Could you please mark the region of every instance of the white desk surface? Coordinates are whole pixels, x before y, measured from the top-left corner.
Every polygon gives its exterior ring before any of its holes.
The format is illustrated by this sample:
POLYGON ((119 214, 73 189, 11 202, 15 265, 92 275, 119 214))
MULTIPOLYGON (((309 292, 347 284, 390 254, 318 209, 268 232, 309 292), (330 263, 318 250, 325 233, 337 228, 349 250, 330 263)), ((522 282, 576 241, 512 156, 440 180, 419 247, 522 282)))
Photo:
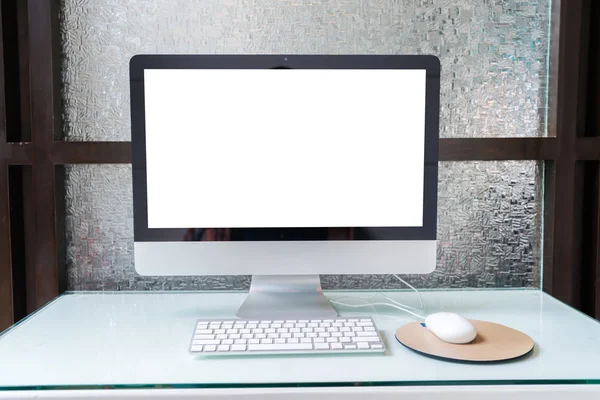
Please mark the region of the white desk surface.
MULTIPOLYGON (((0 389, 38 389, 148 388, 158 386, 172 388, 209 388, 335 386, 362 384, 393 386, 539 384, 600 384, 600 324, 547 295, 535 290, 490 290, 486 291, 423 291, 424 314, 445 310, 459 313, 469 318, 487 320, 504 324, 529 334, 536 343, 534 352, 526 357, 512 362, 482 365, 446 362, 417 354, 397 343, 393 335, 396 328, 412 319, 409 315, 389 308, 365 309, 365 313, 372 314, 388 348, 386 355, 360 355, 268 356, 213 358, 190 355, 187 350, 196 318, 232 318, 246 293, 179 293, 175 292, 111 293, 74 293, 64 295, 28 319, 0 336, 0 389)), ((416 294, 409 292, 387 292, 393 299, 417 306, 416 294)), ((335 298, 343 295, 364 296, 371 293, 329 292, 328 296, 335 298)), ((342 308, 337 307, 343 315, 366 315, 342 308)))

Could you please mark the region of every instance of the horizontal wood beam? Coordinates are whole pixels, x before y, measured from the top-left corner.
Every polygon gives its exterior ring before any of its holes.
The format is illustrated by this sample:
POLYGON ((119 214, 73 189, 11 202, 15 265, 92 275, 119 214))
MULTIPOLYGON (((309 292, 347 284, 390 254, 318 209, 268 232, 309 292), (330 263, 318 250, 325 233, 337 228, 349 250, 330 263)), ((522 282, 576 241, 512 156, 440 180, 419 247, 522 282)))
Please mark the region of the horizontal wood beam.
POLYGON ((52 149, 52 159, 55 164, 124 164, 131 163, 131 142, 54 142, 52 149))
POLYGON ((583 161, 591 161, 600 160, 600 137, 583 137, 577 139, 575 144, 576 148, 576 159, 583 161))
POLYGON ((544 138, 536 137, 534 138, 450 138, 440 139, 440 144, 439 157, 440 161, 473 161, 477 160, 482 161, 509 160, 552 160, 556 157, 557 151, 556 138, 544 138))
POLYGON ((0 146, 0 151, 3 151, 3 156, 9 165, 31 165, 33 158, 33 146, 28 142, 26 143, 8 143, 3 146, 0 146))

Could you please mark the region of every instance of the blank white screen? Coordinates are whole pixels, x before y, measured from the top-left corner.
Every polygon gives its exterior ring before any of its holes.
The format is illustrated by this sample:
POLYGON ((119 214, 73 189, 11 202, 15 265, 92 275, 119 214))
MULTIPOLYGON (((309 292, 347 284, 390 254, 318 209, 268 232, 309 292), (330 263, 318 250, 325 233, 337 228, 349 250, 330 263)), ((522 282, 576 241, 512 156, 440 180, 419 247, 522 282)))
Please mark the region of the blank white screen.
POLYGON ((423 222, 423 203, 426 70, 145 70, 145 103, 148 221, 149 228, 340 227, 420 227, 423 222))

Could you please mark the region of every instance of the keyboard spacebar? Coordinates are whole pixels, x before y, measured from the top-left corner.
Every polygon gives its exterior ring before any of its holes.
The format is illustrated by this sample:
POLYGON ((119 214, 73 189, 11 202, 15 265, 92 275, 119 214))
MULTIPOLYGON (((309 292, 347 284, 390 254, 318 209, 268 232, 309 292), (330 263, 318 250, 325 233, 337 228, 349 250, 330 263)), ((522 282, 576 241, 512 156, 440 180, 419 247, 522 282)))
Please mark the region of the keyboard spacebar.
POLYGON ((250 351, 269 351, 302 350, 312 350, 313 348, 312 343, 289 343, 287 344, 249 344, 247 349, 250 351))

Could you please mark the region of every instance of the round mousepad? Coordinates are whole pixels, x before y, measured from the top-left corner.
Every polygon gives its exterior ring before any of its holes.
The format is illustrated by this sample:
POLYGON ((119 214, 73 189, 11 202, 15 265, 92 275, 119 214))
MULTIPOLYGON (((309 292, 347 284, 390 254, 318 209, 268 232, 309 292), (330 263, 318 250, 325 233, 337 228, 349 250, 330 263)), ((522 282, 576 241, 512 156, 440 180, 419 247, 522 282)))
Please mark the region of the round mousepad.
POLYGON ((442 341, 438 338, 419 322, 409 323, 397 329, 395 336, 400 343, 411 349, 424 354, 445 359, 472 362, 483 362, 506 361, 526 355, 534 349, 534 342, 529 336, 521 332, 503 325, 485 321, 470 320, 477 330, 478 334, 473 342, 466 344, 453 344, 442 341))

